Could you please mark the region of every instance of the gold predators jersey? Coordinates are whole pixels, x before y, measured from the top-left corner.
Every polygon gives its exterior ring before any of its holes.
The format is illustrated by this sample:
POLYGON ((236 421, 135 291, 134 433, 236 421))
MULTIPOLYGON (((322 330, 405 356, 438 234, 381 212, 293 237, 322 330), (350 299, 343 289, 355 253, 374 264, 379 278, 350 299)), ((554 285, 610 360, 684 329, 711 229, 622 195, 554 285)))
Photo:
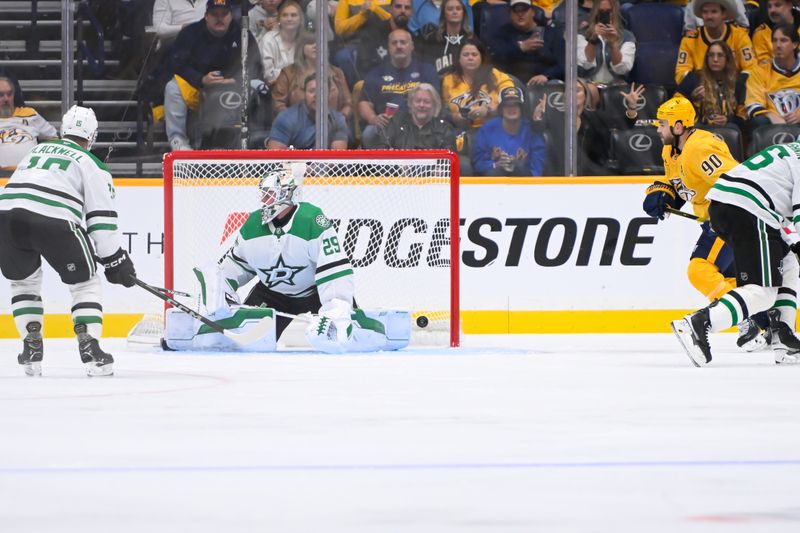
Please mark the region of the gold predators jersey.
POLYGON ((665 169, 665 182, 671 184, 683 200, 692 204, 695 215, 703 219, 708 219, 708 206, 710 202, 706 198, 706 194, 721 174, 738 165, 737 161, 733 158, 726 143, 720 138, 712 133, 704 130, 695 129, 689 136, 680 152, 674 152, 671 145, 664 146, 662 153, 665 169))
MULTIPOLYGON (((706 52, 710 43, 715 40, 708 37, 704 26, 694 30, 687 31, 681 41, 675 71, 675 80, 679 84, 689 72, 702 69, 706 52)), ((748 34, 748 30, 732 22, 727 22, 720 40, 725 41, 733 51, 738 71, 746 71, 756 63, 752 42, 748 34)))
POLYGON ((747 83, 747 93, 745 104, 747 114, 749 118, 769 112, 774 112, 783 117, 800 109, 800 64, 796 64, 792 70, 783 70, 772 62, 764 64, 760 64, 755 68, 751 70, 747 83))
MULTIPOLYGON (((763 23, 757 27, 752 36, 753 49, 754 49, 756 60, 759 64, 771 62, 773 58, 772 33, 772 27, 767 23, 763 23)), ((800 34, 800 25, 797 29, 799 36, 800 34)))

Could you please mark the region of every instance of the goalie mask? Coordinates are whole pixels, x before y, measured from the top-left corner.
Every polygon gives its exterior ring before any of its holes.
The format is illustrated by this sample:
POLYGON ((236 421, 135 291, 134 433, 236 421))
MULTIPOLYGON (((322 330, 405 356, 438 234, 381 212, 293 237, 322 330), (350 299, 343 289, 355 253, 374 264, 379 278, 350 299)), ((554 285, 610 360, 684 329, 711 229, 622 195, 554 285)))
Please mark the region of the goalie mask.
POLYGON ((266 224, 270 222, 285 210, 299 203, 300 199, 300 192, 306 167, 305 163, 293 163, 284 165, 284 169, 271 171, 262 178, 259 184, 260 198, 262 205, 262 223, 266 224))
POLYGON ((87 149, 91 149, 97 135, 98 123, 94 111, 90 108, 73 105, 62 118, 61 129, 61 136, 71 136, 84 139, 88 142, 87 149))

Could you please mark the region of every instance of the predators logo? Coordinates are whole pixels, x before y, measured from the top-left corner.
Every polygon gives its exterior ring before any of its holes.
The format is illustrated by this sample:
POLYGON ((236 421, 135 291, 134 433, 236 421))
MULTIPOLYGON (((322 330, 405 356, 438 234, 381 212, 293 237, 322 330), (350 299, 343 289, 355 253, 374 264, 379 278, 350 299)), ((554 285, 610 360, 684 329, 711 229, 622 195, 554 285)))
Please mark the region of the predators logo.
POLYGON ((490 106, 492 102, 490 95, 481 89, 474 99, 469 91, 453 97, 449 102, 459 108, 470 109, 475 106, 485 105, 490 106))
POLYGON ((0 129, 0 144, 21 144, 31 142, 35 143, 36 139, 26 130, 15 127, 8 127, 6 128, 0 129))
POLYGON ((795 89, 782 89, 773 93, 769 93, 768 95, 778 113, 782 116, 785 116, 795 112, 798 109, 800 109, 800 93, 795 89))

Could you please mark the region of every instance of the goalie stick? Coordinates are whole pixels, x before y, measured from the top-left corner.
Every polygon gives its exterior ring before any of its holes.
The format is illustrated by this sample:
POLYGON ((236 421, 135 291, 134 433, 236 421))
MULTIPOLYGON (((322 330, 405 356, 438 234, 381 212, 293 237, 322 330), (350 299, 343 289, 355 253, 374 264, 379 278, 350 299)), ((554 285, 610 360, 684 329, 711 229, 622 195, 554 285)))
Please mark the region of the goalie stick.
POLYGON ((167 290, 154 287, 139 279, 132 275, 131 277, 134 283, 143 289, 196 319, 215 331, 220 333, 238 343, 244 345, 251 344, 259 340, 269 331, 274 327, 272 317, 264 317, 254 324, 246 331, 242 333, 235 333, 223 327, 219 324, 200 314, 196 311, 181 303, 166 294, 167 290))

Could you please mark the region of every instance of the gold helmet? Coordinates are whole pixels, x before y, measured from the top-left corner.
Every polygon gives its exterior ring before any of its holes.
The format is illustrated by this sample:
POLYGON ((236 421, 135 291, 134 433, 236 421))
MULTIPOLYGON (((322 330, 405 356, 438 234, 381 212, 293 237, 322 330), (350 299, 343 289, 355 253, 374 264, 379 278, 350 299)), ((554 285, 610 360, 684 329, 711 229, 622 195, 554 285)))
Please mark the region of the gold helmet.
POLYGON ((660 120, 666 120, 672 129, 679 120, 686 129, 694 126, 696 119, 696 113, 694 107, 690 101, 683 96, 677 95, 662 103, 657 112, 657 118, 660 120))

